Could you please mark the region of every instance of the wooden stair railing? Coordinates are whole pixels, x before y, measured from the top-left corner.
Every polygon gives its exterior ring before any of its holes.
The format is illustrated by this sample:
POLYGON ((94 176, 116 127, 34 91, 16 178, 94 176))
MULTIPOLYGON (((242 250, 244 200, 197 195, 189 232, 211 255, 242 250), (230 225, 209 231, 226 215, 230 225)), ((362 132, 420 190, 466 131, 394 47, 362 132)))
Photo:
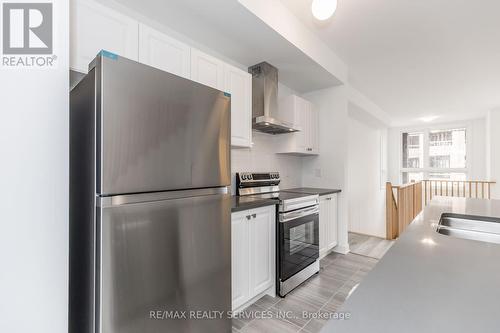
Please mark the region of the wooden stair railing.
POLYGON ((421 211, 422 209, 422 201, 423 197, 422 192, 422 182, 416 182, 394 187, 390 182, 386 182, 386 239, 394 239, 398 237, 421 211))
POLYGON ((425 205, 435 196, 444 196, 459 197, 472 198, 491 199, 491 186, 497 183, 493 181, 476 181, 472 180, 468 181, 432 180, 423 180, 424 188, 424 201, 425 205))
POLYGON ((418 182, 414 182, 396 187, 389 182, 386 183, 386 239, 396 239, 422 210, 423 205, 426 205, 435 196, 445 196, 487 199, 491 199, 491 187, 497 182, 491 181, 462 181, 440 180, 425 180, 418 182))

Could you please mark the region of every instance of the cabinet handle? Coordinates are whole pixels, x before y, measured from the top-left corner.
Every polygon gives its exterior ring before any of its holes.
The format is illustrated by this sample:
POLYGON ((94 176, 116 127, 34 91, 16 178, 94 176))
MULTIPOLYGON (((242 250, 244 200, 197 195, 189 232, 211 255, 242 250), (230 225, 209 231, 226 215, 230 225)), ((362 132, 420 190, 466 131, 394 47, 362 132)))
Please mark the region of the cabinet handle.
POLYGON ((312 148, 307 148, 307 151, 312 151, 312 148))
POLYGON ((251 218, 251 215, 247 215, 246 218, 248 220, 252 219, 251 218))
POLYGON ((256 214, 254 214, 256 213, 252 214, 252 218, 256 218, 256 214))

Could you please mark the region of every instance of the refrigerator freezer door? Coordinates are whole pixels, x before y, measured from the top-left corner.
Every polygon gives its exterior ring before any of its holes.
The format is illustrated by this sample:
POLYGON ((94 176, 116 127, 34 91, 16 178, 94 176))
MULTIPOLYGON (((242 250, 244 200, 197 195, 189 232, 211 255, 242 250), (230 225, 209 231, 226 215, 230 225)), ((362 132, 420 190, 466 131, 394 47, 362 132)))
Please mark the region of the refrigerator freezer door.
POLYGON ((121 57, 113 58, 98 55, 96 62, 98 93, 96 106, 100 119, 100 148, 98 164, 100 179, 97 185, 99 194, 104 195, 225 186, 230 184, 230 96, 220 91, 171 74, 121 57))
POLYGON ((230 198, 228 194, 208 195, 160 200, 157 196, 147 203, 143 197, 135 202, 128 200, 114 200, 118 205, 106 204, 107 197, 102 199, 100 230, 100 284, 100 305, 98 325, 101 333, 142 333, 171 332, 186 333, 231 332, 231 320, 226 317, 231 308, 231 283, 230 198), (225 311, 221 318, 205 319, 190 319, 192 311, 199 311, 225 311))

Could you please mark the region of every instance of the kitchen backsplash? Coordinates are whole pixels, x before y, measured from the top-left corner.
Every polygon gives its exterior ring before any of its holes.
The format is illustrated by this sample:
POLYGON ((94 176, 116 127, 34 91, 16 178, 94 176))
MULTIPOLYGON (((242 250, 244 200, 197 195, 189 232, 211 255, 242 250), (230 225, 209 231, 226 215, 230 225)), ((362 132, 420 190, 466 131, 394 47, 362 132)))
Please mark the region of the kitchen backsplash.
POLYGON ((253 131, 253 147, 250 149, 232 149, 231 153, 232 185, 231 189, 233 194, 235 194, 235 172, 262 172, 279 171, 281 178, 280 188, 287 188, 302 186, 302 161, 301 157, 276 154, 277 148, 277 136, 262 133, 253 131))

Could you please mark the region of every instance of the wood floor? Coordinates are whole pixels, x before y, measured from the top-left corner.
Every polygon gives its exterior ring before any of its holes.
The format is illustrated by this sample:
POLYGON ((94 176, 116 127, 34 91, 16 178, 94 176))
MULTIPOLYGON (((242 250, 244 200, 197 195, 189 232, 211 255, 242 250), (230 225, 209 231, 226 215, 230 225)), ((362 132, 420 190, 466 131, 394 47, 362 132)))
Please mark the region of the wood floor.
POLYGON ((233 333, 294 333, 298 332, 309 333, 319 332, 328 319, 316 318, 324 314, 332 316, 345 300, 390 247, 392 243, 378 238, 349 233, 350 247, 355 249, 359 254, 351 253, 344 255, 332 253, 320 261, 320 273, 316 275, 294 290, 284 298, 265 296, 246 309, 238 318, 233 319, 233 333))

